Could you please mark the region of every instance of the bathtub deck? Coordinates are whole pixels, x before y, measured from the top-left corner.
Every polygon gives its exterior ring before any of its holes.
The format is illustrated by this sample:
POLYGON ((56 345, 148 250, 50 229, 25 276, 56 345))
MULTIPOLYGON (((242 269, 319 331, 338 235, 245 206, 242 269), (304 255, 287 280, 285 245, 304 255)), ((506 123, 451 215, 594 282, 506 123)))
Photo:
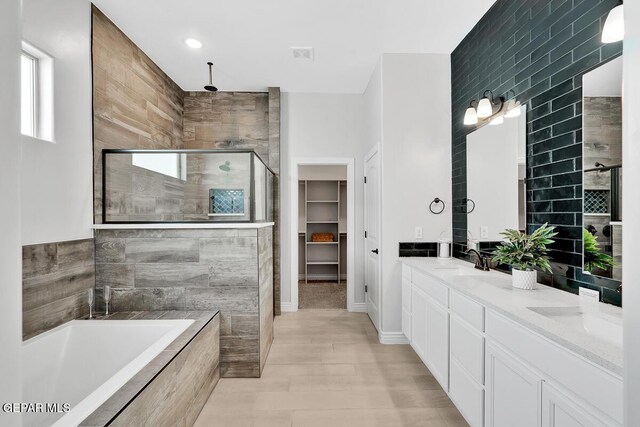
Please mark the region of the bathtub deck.
POLYGON ((108 316, 97 316, 96 319, 113 320, 145 320, 192 319, 196 321, 190 326, 163 351, 88 417, 82 422, 80 426, 133 425, 160 425, 164 423, 175 424, 180 420, 185 420, 187 425, 192 424, 219 378, 219 338, 220 316, 218 311, 135 311, 114 313, 108 316), (169 399, 185 399, 181 385, 190 383, 192 390, 194 381, 203 381, 202 387, 198 390, 192 400, 185 405, 177 405, 169 399), (167 402, 149 401, 151 396, 155 398, 161 395, 166 398, 167 402), (203 355, 207 353, 203 347, 208 347, 209 359, 202 361, 203 355), (183 378, 178 385, 169 382, 181 376, 183 378), (165 388, 175 388, 175 393, 167 393, 165 388), (196 349, 191 346, 201 346, 196 349), (153 419, 160 416, 160 420, 153 419))

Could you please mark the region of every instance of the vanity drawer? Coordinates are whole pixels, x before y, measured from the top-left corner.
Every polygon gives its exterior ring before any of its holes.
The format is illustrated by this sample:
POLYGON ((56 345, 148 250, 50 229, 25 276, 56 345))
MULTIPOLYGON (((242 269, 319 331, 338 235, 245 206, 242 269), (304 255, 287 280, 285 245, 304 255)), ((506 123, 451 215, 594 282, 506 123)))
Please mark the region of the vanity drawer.
POLYGON ((452 313, 453 313, 463 319, 469 324, 481 332, 484 332, 484 307, 459 293, 451 290, 450 297, 450 305, 452 313))
POLYGON ((456 359, 465 369, 474 380, 481 385, 484 384, 484 337, 466 322, 455 315, 451 315, 450 328, 450 349, 452 358, 456 359))
POLYGON ((412 280, 412 268, 406 265, 407 264, 402 264, 402 275, 403 279, 410 281, 412 280))
POLYGON ((449 307, 448 291, 449 291, 448 287, 442 284, 435 279, 414 269, 412 275, 412 281, 413 285, 424 291, 426 293, 434 300, 445 308, 449 307))
POLYGON ((590 405, 610 417, 615 423, 622 424, 623 406, 622 408, 623 396, 622 379, 614 374, 540 335, 497 313, 487 309, 486 320, 486 330, 488 342, 495 341, 500 343, 512 353, 543 374, 547 379, 560 384, 590 405))

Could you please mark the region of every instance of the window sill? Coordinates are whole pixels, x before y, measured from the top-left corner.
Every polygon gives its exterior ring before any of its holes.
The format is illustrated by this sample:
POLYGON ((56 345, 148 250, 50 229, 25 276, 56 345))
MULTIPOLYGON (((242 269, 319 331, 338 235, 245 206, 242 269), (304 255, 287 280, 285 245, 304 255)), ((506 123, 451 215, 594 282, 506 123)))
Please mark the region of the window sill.
POLYGON ((29 135, 23 134, 21 134, 22 138, 23 138, 23 142, 30 141, 28 142, 43 143, 56 144, 56 142, 52 139, 50 139, 35 137, 29 135))

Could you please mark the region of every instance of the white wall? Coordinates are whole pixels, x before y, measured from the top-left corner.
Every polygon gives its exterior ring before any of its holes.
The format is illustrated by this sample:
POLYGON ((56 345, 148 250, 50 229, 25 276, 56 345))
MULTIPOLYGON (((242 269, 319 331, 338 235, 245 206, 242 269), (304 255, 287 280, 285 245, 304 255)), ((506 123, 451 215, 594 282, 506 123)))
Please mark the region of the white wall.
MULTIPOLYGON (((624 161, 623 188, 623 218, 632 218, 625 222, 623 229, 623 258, 627 260, 640 260, 640 247, 638 243, 640 236, 640 223, 636 218, 640 208, 640 200, 637 195, 637 184, 640 180, 640 104, 640 82, 637 78, 640 74, 640 2, 630 1, 624 3, 625 13, 625 30, 623 80, 623 155, 624 161)), ((640 394, 640 342, 637 337, 640 330, 640 288, 637 284, 637 273, 630 262, 628 267, 623 269, 624 345, 624 408, 625 413, 624 426, 640 426, 640 406, 637 401, 640 394)))
POLYGON ((443 231, 450 236, 451 228, 451 134, 450 55, 441 54, 384 54, 382 60, 382 261, 382 333, 401 333, 401 267, 398 261, 399 242, 415 241, 415 226, 423 227, 423 241, 437 241, 443 231), (429 203, 436 197, 443 199, 447 205, 446 211, 439 215, 431 214, 428 209, 429 203))
MULTIPOLYGON (((0 14, 2 21, 0 28, 0 50, 2 57, 0 64, 0 138, 0 199, 2 203, 0 210, 0 370, 0 403, 21 401, 20 354, 22 338, 21 265, 20 212, 20 160, 21 152, 19 108, 20 104, 19 90, 20 84, 19 76, 20 28, 20 0, 1 0, 0 5, 0 14)), ((20 418, 0 411, 0 425, 20 425, 20 418)))
POLYGON ((91 28, 91 3, 85 0, 23 0, 23 38, 52 56, 54 61, 54 143, 23 137, 22 172, 22 244, 31 244, 79 239, 92 237, 91 227, 93 210, 92 133, 91 28))
MULTIPOLYGON (((364 303, 363 230, 363 197, 362 186, 358 184, 363 182, 363 155, 364 139, 363 110, 364 104, 362 95, 286 93, 282 93, 281 102, 281 177, 280 181, 282 222, 281 227, 282 256, 281 281, 281 300, 284 306, 291 302, 291 288, 290 265, 292 258, 290 243, 290 170, 289 172, 291 158, 324 158, 328 157, 355 158, 355 164, 355 284, 355 303, 364 303)), ((292 259, 297 259, 297 253, 292 259)))
POLYGON ((347 180, 347 166, 339 165, 304 165, 299 167, 298 176, 298 181, 307 180, 347 180))

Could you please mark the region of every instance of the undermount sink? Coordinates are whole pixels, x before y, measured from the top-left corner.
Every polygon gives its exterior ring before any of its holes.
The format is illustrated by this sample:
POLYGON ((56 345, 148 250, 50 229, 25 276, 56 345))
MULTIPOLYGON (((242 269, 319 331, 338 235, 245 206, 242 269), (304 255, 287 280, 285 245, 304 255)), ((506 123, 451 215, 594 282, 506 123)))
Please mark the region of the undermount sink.
POLYGON ((622 319, 617 317, 597 312, 589 312, 582 307, 578 306, 571 306, 567 307, 527 307, 528 309, 548 318, 573 328, 583 330, 593 336, 620 347, 622 347, 623 338, 622 319))

